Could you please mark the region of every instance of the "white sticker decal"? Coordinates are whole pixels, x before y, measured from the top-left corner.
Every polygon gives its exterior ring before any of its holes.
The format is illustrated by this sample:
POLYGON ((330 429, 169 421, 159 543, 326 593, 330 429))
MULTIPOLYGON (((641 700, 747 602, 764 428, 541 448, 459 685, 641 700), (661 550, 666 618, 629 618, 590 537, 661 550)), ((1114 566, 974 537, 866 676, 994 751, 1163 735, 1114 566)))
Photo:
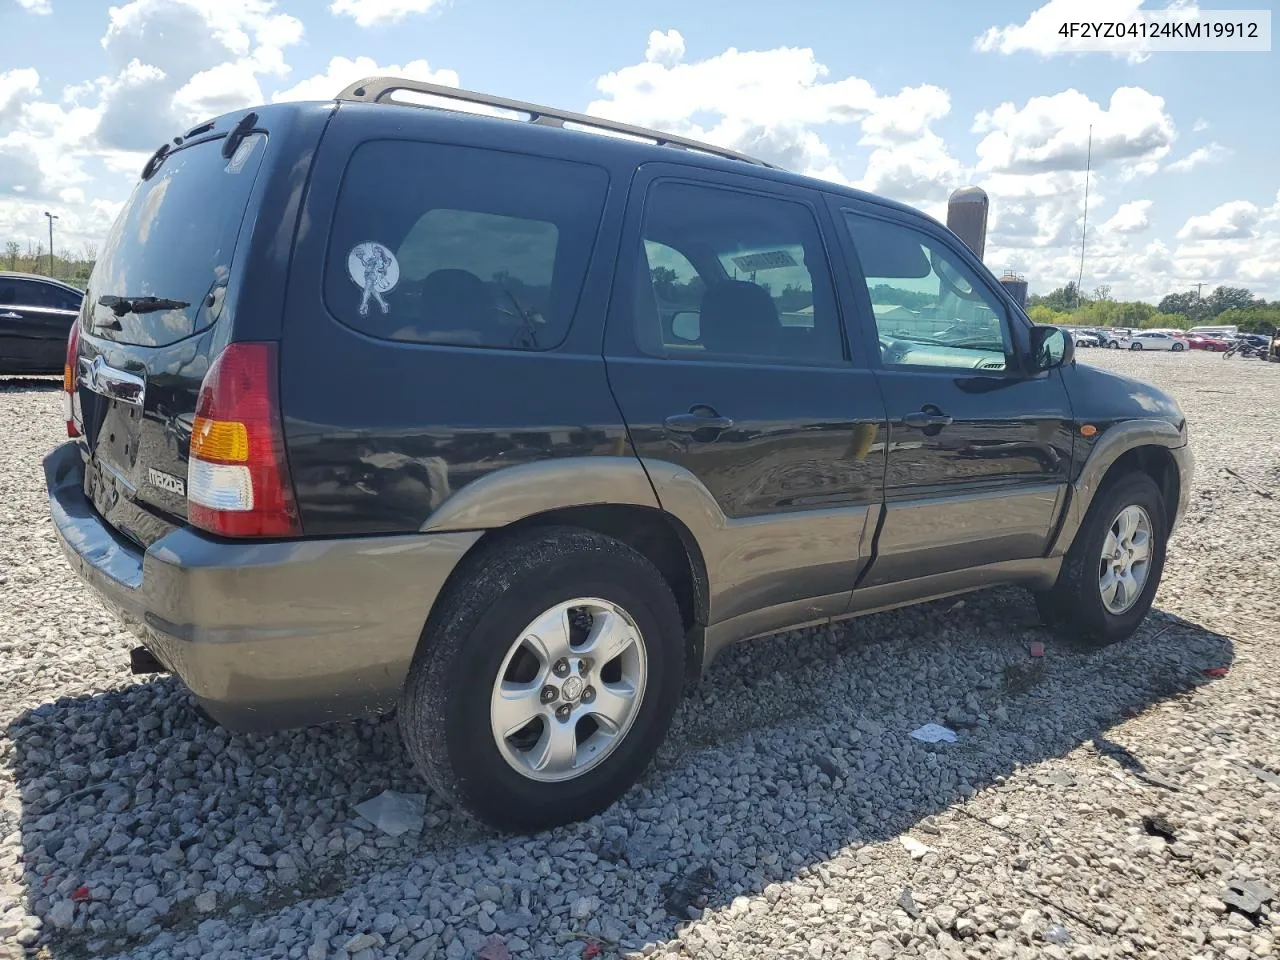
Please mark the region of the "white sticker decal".
POLYGON ((389 248, 376 242, 364 242, 355 246, 349 253, 347 264, 349 275, 354 283, 363 290, 359 308, 360 316, 369 314, 370 299, 375 300, 384 315, 389 312, 389 306, 382 295, 390 292, 397 285, 399 278, 399 266, 396 258, 389 248))

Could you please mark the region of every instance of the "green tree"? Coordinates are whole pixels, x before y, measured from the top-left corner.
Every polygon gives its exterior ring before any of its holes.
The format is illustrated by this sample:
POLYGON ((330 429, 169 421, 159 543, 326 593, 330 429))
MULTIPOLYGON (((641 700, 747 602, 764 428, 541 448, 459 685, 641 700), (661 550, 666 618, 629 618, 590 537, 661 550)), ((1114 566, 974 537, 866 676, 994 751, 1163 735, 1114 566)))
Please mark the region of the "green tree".
POLYGON ((1074 309, 1079 306, 1078 288, 1075 282, 1071 281, 1064 286, 1055 289, 1048 294, 1041 297, 1031 298, 1032 305, 1042 305, 1059 312, 1066 312, 1074 309))
POLYGON ((1207 320, 1211 315, 1207 301, 1190 291, 1179 293, 1170 293, 1160 300, 1157 308, 1161 313, 1172 314, 1180 314, 1198 322, 1207 320))
POLYGON ((1225 311, 1217 317, 1217 322, 1226 325, 1235 325, 1243 332, 1272 335, 1280 328, 1280 304, 1265 305, 1256 305, 1245 308, 1232 308, 1225 311))
POLYGON ((1209 307, 1210 315, 1215 317, 1230 309, 1242 309, 1259 305, 1251 292, 1246 288, 1219 286, 1206 299, 1209 307))
POLYGON ((1032 322, 1038 325, 1045 325, 1054 326, 1066 324, 1071 318, 1068 313, 1057 311, 1041 303, 1030 307, 1028 315, 1032 322))

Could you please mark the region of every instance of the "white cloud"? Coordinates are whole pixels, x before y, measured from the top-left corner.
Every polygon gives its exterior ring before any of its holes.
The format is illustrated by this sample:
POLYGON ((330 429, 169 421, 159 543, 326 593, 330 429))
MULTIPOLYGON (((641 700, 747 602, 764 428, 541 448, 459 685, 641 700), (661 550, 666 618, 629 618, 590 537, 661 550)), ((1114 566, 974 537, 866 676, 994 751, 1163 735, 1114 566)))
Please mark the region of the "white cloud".
POLYGON ((146 152, 196 122, 262 101, 263 95, 257 78, 262 75, 282 76, 288 72, 283 48, 301 41, 303 24, 294 17, 276 13, 273 0, 134 0, 109 10, 107 31, 100 42, 117 74, 100 82, 102 116, 99 137, 103 147, 115 150, 146 152))
POLYGON ((601 76, 595 82, 602 97, 590 103, 585 112, 696 138, 751 154, 800 172, 844 183, 858 180, 819 133, 827 125, 859 125, 862 135, 859 143, 872 149, 867 167, 858 185, 920 203, 938 200, 963 181, 963 166, 951 156, 930 125, 951 111, 947 91, 928 85, 905 88, 893 95, 881 96, 866 80, 853 76, 829 80, 829 69, 817 60, 812 49, 784 47, 760 51, 731 49, 697 62, 685 62, 685 40, 677 30, 651 32, 643 61, 601 76))
MULTIPOLYGON (((990 27, 974 40, 975 49, 982 52, 996 52, 1006 55, 1028 51, 1043 57, 1082 52, 1085 42, 1082 38, 1064 36, 1060 31, 1065 23, 1129 21, 1139 17, 1144 7, 1143 0, 1049 0, 1032 12, 1024 22, 990 27)), ((1137 51, 1138 40, 1127 43, 1117 43, 1115 55, 1124 56, 1135 62, 1143 60, 1148 55, 1137 51)), ((1183 18, 1192 19, 1198 11, 1192 3, 1174 1, 1156 9, 1176 9, 1183 18)))
POLYGON ((1171 162, 1165 165, 1164 170, 1171 172, 1189 172, 1201 165, 1220 161, 1231 155, 1230 150, 1215 142, 1194 150, 1186 156, 1176 161, 1171 162))
POLYGON ((52 5, 50 0, 17 0, 18 5, 28 12, 40 15, 47 15, 52 13, 52 5))
POLYGON ((673 67, 683 59, 685 52, 685 42, 681 34, 672 28, 664 32, 657 30, 651 31, 645 55, 645 60, 651 62, 660 64, 666 67, 673 67))
POLYGON ((1140 232, 1148 228, 1150 224, 1149 216, 1153 201, 1149 200, 1136 200, 1123 203, 1118 207, 1116 213, 1101 225, 1102 232, 1122 233, 1126 234, 1140 232))
POLYGON ((1223 240, 1248 238, 1254 235, 1253 229, 1263 216, 1263 211, 1252 202, 1240 200, 1222 204, 1207 214, 1189 218, 1177 234, 1178 239, 1202 240, 1207 239, 1223 240))
POLYGON ((39 73, 33 68, 18 68, 0 73, 0 126, 17 115, 23 104, 39 94, 39 73))
POLYGON ((353 60, 339 56, 331 59, 325 72, 310 77, 287 89, 272 94, 272 102, 323 100, 330 100, 350 84, 369 77, 380 76, 392 76, 454 87, 460 86, 459 74, 449 69, 433 70, 425 59, 412 61, 402 65, 379 66, 372 58, 361 56, 353 60))
POLYGON ((1091 140, 1094 170, 1119 162, 1134 164, 1156 162, 1167 154, 1176 135, 1174 122, 1165 110, 1164 99, 1138 87, 1121 87, 1114 91, 1106 108, 1073 88, 1051 96, 1032 97, 1022 109, 1007 101, 991 111, 978 113, 972 131, 987 134, 977 146, 979 170, 1028 173, 1061 170, 1084 170, 1091 140))
POLYGON ((1210 122, 1203 118, 1197 118, 1192 127, 1192 132, 1195 133, 1203 132, 1209 130, 1212 126, 1210 122))
POLYGON ((247 60, 222 63, 197 74, 172 96, 173 111, 181 117, 185 126, 244 107, 262 103, 264 97, 253 68, 247 60))
POLYGON ((377 25, 394 23, 410 15, 426 13, 436 6, 443 4, 444 0, 334 0, 329 9, 332 14, 350 16, 359 27, 369 27, 377 25))

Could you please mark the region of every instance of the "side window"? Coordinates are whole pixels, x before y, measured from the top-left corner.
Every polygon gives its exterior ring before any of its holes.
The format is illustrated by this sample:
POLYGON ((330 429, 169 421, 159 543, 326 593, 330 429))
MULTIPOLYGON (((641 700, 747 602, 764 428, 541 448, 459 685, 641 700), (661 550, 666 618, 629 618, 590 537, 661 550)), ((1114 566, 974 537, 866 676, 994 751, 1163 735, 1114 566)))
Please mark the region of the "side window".
POLYGON ((64 310, 79 311, 82 304, 82 296, 73 293, 64 289, 63 288, 50 288, 51 300, 51 305, 58 309, 64 310))
POLYGON ((13 300, 7 301, 17 306, 38 307, 49 306, 48 299, 44 294, 44 285, 26 280, 12 281, 13 300))
POLYGON ((845 217, 865 277, 879 339, 882 363, 889 366, 957 367, 1004 371, 1012 359, 1012 342, 1003 304, 990 293, 964 261, 928 234, 900 224, 846 212, 845 217))
POLYGON ((644 244, 653 294, 657 301, 659 315, 670 318, 669 330, 664 325, 663 340, 668 344, 696 344, 700 336, 699 309, 706 286, 694 267, 682 253, 663 243, 646 239, 644 244))
POLYGON ((340 189, 325 276, 325 299, 337 319, 370 335, 391 340, 505 349, 544 350, 557 346, 567 333, 580 294, 603 206, 608 178, 604 170, 586 164, 462 147, 402 141, 373 141, 354 152, 340 189))
POLYGON ((759 362, 841 362, 845 356, 831 274, 812 211, 802 203, 707 186, 661 180, 651 187, 646 204, 641 267, 635 306, 637 342, 648 352, 673 358, 712 359, 748 359, 759 362))
POLYGON ((13 280, 0 279, 0 306, 16 305, 19 303, 18 298, 18 282, 13 280))

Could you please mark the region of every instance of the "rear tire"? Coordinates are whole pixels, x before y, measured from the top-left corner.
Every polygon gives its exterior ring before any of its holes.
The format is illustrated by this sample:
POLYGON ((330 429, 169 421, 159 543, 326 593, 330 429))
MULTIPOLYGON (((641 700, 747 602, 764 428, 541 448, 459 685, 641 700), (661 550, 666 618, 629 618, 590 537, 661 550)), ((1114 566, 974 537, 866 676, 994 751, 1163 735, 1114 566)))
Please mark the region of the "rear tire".
POLYGON ((1172 352, 1182 352, 1185 348, 1182 343, 1174 343, 1171 348, 1172 352))
POLYGON ((1035 595, 1042 620, 1065 639, 1087 648, 1098 648, 1128 638, 1148 614, 1162 575, 1167 541, 1166 513, 1162 495, 1154 480, 1144 472, 1126 475, 1095 498, 1065 558, 1058 579, 1050 591, 1035 595), (1105 558, 1103 548, 1114 542, 1118 551, 1125 541, 1113 533, 1124 512, 1136 507, 1145 520, 1148 564, 1133 598, 1114 595, 1109 608, 1103 585, 1105 574, 1116 562, 1105 558))
POLYGON ((635 783, 662 743, 681 695, 685 666, 684 632, 678 607, 669 585, 649 560, 618 540, 576 527, 536 528, 499 541, 467 560, 432 612, 412 664, 398 712, 402 738, 415 765, 439 795, 499 829, 533 832, 586 818, 610 806, 635 783), (604 637, 604 623, 619 624, 632 646, 596 665, 586 655, 594 637, 604 637), (616 728, 595 720, 627 685, 628 669, 635 675, 633 705, 616 728), (504 713, 513 695, 532 719, 502 737, 495 731, 512 723, 504 713), (595 616, 576 604, 589 597, 595 616), (539 700, 551 690, 567 700, 539 700))

